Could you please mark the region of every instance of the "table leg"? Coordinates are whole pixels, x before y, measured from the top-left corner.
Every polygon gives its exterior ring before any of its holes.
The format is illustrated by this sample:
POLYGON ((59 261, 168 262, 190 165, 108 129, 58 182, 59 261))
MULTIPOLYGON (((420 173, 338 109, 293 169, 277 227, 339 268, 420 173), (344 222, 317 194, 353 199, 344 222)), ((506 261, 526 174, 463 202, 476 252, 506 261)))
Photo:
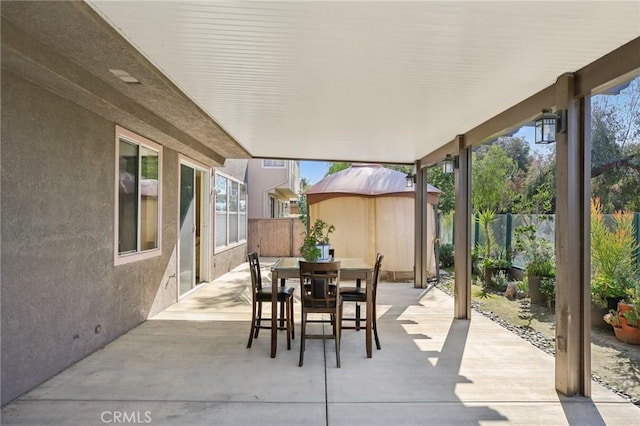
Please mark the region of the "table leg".
POLYGON ((276 358, 277 340, 277 305, 277 287, 278 277, 276 272, 272 272, 272 281, 271 320, 271 358, 276 358))
POLYGON ((366 346, 367 358, 372 358, 372 324, 373 306, 372 283, 372 274, 368 271, 366 281, 366 301, 366 346))
MULTIPOLYGON (((355 310, 355 326, 357 331, 360 331, 360 327, 361 309, 360 303, 356 303, 355 310)), ((357 279, 356 280, 356 288, 360 289, 361 287, 361 279, 359 278, 357 279)))
MULTIPOLYGON (((280 302, 280 325, 278 325, 282 328, 285 324, 285 302, 280 302)), ((281 287, 284 287, 286 282, 286 278, 282 278, 281 277, 280 282, 281 287)))

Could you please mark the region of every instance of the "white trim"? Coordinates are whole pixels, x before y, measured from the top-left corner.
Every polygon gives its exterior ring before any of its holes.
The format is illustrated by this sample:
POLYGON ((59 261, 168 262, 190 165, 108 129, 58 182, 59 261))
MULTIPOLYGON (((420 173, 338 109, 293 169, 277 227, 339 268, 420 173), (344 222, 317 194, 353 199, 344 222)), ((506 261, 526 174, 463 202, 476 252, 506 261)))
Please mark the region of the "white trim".
MULTIPOLYGON (((115 154, 114 167, 115 171, 114 178, 114 223, 114 266, 126 264, 159 256, 162 254, 162 187, 163 173, 162 169, 163 157, 163 146, 154 142, 117 125, 115 127, 115 154), (157 248, 149 250, 120 255, 118 249, 119 231, 119 148, 121 139, 139 146, 140 145, 158 152, 158 183, 157 187, 158 191, 157 238, 157 248)), ((138 216, 138 223, 139 225, 140 219, 138 216)))

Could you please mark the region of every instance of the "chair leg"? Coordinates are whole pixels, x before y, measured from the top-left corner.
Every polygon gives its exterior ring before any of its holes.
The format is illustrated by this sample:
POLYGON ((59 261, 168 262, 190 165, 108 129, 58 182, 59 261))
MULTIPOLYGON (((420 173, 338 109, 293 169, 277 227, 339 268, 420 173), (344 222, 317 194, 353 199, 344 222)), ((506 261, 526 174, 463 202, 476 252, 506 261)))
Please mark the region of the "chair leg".
POLYGON ((285 304, 286 321, 286 325, 287 345, 287 350, 291 350, 291 329, 292 319, 290 315, 289 314, 290 309, 289 308, 289 304, 291 301, 290 297, 285 304))
POLYGON ((292 295, 289 300, 289 316, 291 320, 291 336, 292 340, 295 340, 295 331, 294 322, 295 324, 294 317, 294 299, 292 295))
POLYGON ((256 304, 254 301, 252 308, 252 314, 251 325, 250 334, 247 346, 247 348, 251 348, 252 342, 254 336, 254 332, 256 332, 256 304))
POLYGON ((303 310, 302 316, 301 327, 301 331, 300 333, 301 337, 300 350, 299 367, 303 367, 303 361, 304 355, 305 347, 306 319, 306 314, 303 310))
POLYGON ((359 331, 360 329, 361 312, 361 308, 360 304, 356 302, 355 315, 356 321, 355 319, 356 325, 356 330, 359 331))
POLYGON ((375 297, 374 298, 374 302, 372 308, 372 323, 374 334, 375 341, 377 349, 380 351, 381 347, 378 335, 377 324, 377 312, 376 308, 375 297))
POLYGON ((256 320, 255 320, 258 326, 255 329, 255 333, 254 338, 258 338, 259 330, 260 330, 259 325, 261 324, 262 316, 262 302, 257 302, 258 307, 256 320))
POLYGON ((336 352, 337 368, 340 368, 340 351, 341 331, 341 327, 338 325, 341 324, 342 318, 342 305, 340 305, 336 313, 334 324, 334 332, 336 352))
POLYGON ((283 301, 284 302, 280 302, 280 318, 279 323, 280 321, 280 327, 282 327, 284 326, 286 313, 285 312, 285 302, 283 301))

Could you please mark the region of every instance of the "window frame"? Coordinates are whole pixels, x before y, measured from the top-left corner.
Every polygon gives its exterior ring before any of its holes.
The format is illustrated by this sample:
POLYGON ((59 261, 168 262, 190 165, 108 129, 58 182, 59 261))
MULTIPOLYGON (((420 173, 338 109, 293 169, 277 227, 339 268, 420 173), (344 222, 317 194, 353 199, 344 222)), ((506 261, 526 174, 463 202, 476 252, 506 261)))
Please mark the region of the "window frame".
POLYGON ((268 169, 285 169, 287 165, 286 160, 282 159, 263 159, 262 162, 262 167, 268 169), (269 165, 265 163, 270 161, 273 162, 282 162, 282 164, 274 165, 269 165))
MULTIPOLYGON (((122 265, 156 257, 162 255, 162 208, 163 204, 162 200, 163 156, 163 146, 126 129, 116 125, 115 132, 115 147, 114 206, 114 266, 122 265), (141 214, 140 202, 137 207, 136 242, 137 247, 135 252, 125 253, 123 254, 119 253, 119 230, 120 226, 119 209, 120 163, 119 165, 120 147, 121 141, 142 147, 157 152, 158 156, 158 181, 157 185, 158 197, 157 204, 158 208, 157 217, 157 247, 146 250, 141 249, 140 244, 141 214)), ((138 177, 140 174, 140 163, 138 166, 138 177)), ((138 186, 140 186, 140 179, 138 179, 138 186)), ((141 197, 140 191, 137 197, 141 197)))
POLYGON ((214 254, 242 245, 247 243, 247 236, 248 228, 247 213, 248 193, 245 182, 219 171, 215 171, 214 176, 215 200, 213 208, 214 224, 214 248, 214 254), (219 177, 225 179, 227 183, 226 190, 225 219, 226 223, 225 230, 226 232, 224 245, 218 245, 218 214, 223 213, 217 210, 217 190, 219 177), (237 241, 231 242, 229 238, 230 234, 230 215, 233 214, 237 216, 237 233, 238 237, 237 241), (236 211, 230 212, 230 206, 231 203, 229 199, 231 195, 231 181, 237 185, 237 194, 236 211), (241 211, 241 197, 244 194, 244 212, 241 211), (243 228, 244 230, 244 236, 240 235, 243 228), (244 228, 240 224, 244 220, 244 228), (244 187, 244 192, 242 190, 244 187))

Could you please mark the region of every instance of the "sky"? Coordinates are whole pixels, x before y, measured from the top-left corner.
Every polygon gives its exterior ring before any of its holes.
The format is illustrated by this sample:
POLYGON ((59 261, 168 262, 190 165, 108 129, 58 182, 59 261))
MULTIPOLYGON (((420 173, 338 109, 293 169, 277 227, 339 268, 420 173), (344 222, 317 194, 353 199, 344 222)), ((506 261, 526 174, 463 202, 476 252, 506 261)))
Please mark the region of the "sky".
POLYGON ((310 184, 314 184, 323 179, 324 176, 329 166, 329 162, 321 161, 300 161, 300 176, 306 178, 310 184))

